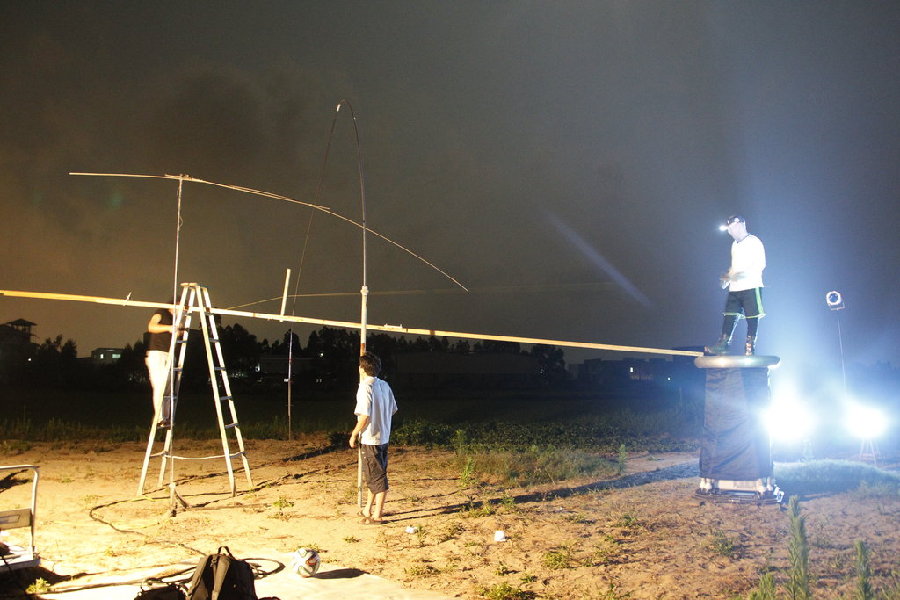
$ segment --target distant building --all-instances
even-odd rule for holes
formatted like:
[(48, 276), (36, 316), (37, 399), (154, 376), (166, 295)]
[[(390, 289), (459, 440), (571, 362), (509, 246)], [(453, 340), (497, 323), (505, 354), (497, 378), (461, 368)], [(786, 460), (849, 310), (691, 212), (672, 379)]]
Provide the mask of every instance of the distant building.
[(101, 365), (112, 364), (118, 361), (121, 357), (125, 349), (119, 348), (97, 348), (91, 352), (91, 363)]
[(20, 318), (6, 323), (0, 324), (0, 344), (25, 344), (30, 343), (31, 339), (34, 335), (30, 330), (37, 324)]
[(31, 341), (34, 336), (31, 329), (37, 324), (20, 318), (14, 321), (0, 324), (0, 382), (9, 382), (13, 376), (33, 355), (37, 345)]

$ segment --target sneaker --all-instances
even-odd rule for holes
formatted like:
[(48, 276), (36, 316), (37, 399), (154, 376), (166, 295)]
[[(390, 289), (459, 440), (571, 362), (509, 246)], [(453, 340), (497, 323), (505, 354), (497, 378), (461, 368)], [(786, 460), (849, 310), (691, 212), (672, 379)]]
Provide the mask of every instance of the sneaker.
[(704, 349), (707, 354), (714, 355), (722, 355), (727, 354), (730, 344), (730, 340), (724, 337), (720, 337), (720, 338), (715, 344), (710, 346), (706, 346)]

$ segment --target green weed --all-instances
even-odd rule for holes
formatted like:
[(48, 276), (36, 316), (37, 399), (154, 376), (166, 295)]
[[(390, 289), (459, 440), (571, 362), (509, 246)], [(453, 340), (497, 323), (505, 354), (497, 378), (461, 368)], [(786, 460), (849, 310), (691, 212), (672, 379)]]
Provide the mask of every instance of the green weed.
[(610, 581), (606, 590), (602, 594), (599, 598), (602, 600), (624, 600), (630, 597), (631, 594), (627, 592), (623, 592), (616, 589), (616, 585)]
[(461, 523), (457, 522), (451, 522), (438, 536), (438, 542), (440, 543), (448, 541), (459, 536), (465, 529)]
[(435, 576), (441, 574), (441, 570), (431, 565), (418, 565), (403, 569), (405, 574), (412, 577), (422, 577)]
[(475, 459), (471, 456), (466, 456), (459, 479), (460, 487), (464, 489), (472, 487), (475, 482)]
[(628, 530), (635, 530), (646, 529), (646, 527), (640, 519), (635, 515), (631, 513), (622, 513), (612, 524), (613, 526)]
[(871, 572), (869, 564), (868, 549), (865, 543), (861, 540), (856, 542), (855, 546), (856, 552), (856, 588), (853, 596), (853, 600), (874, 600), (875, 596), (870, 580)]
[(509, 494), (508, 490), (505, 490), (500, 502), (501, 506), (506, 513), (513, 513), (518, 512), (519, 508), (516, 504), (515, 498)]
[(284, 509), (290, 508), (294, 506), (294, 502), (289, 500), (284, 496), (279, 496), (277, 500), (272, 503), (272, 507), (276, 509), (277, 515), (278, 518), (286, 520), (287, 516)]
[(90, 494), (88, 495), (82, 496), (81, 500), (81, 504), (83, 508), (90, 508), (98, 504), (99, 500), (99, 496), (94, 494)]
[(34, 582), (30, 584), (26, 590), (26, 594), (36, 595), (45, 594), (49, 592), (50, 588), (50, 583), (46, 580), (42, 578), (37, 578)]
[(612, 564), (619, 558), (621, 551), (621, 542), (608, 534), (602, 537), (600, 542), (594, 546), (594, 551), (587, 562), (588, 566), (602, 566)]
[(750, 593), (748, 600), (777, 600), (775, 581), (771, 573), (764, 573), (761, 577), (757, 588)]
[(619, 447), (617, 457), (616, 466), (617, 474), (621, 475), (625, 472), (627, 467), (628, 455), (625, 444), (623, 442)]
[(415, 533), (417, 541), (419, 547), (424, 547), (426, 540), (426, 531), (424, 527), (420, 526), (415, 526)]
[(570, 567), (573, 559), (571, 548), (564, 546), (563, 547), (545, 552), (542, 558), (542, 562), (544, 566), (550, 569), (562, 569)]
[(531, 600), (537, 597), (535, 593), (527, 590), (522, 590), (504, 582), (496, 584), (490, 587), (484, 587), (478, 590), (480, 595), (488, 600)]
[(711, 532), (710, 540), (706, 543), (706, 548), (714, 554), (728, 558), (738, 558), (738, 548), (734, 540), (727, 535), (724, 531), (717, 529)]
[(793, 496), (789, 499), (788, 510), (790, 525), (789, 550), (788, 548), (790, 565), (788, 573), (789, 579), (786, 586), (789, 597), (793, 600), (809, 600), (811, 596), (809, 585), (810, 581), (809, 570), (809, 547), (806, 534), (805, 517), (801, 515), (799, 503), (797, 496)]
[(491, 516), (497, 513), (496, 506), (489, 502), (476, 503), (471, 496), (467, 504), (467, 509), (464, 515), (471, 518), (477, 518)]

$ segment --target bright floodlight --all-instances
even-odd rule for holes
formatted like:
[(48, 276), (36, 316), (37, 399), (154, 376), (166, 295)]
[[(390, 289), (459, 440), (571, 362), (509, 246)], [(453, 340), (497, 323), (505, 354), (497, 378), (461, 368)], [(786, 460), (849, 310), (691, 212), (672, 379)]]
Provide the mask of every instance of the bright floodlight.
[(815, 419), (812, 412), (806, 404), (789, 394), (785, 394), (774, 398), (770, 407), (764, 415), (764, 421), (769, 431), (772, 440), (784, 444), (801, 443), (808, 439), (815, 426)]
[(840, 310), (844, 308), (844, 304), (842, 294), (834, 289), (833, 291), (826, 293), (825, 298), (827, 306), (832, 310)]
[(871, 440), (879, 437), (884, 434), (887, 428), (887, 419), (883, 412), (874, 407), (853, 403), (848, 405), (846, 415), (846, 426), (849, 432), (856, 437), (865, 440)]

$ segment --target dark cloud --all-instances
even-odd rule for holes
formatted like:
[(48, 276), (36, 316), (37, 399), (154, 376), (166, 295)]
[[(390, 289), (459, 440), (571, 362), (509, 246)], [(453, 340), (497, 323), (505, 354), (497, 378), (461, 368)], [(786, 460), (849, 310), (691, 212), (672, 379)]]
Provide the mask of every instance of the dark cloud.
[[(0, 216), (11, 230), (3, 236), (3, 288), (156, 298), (172, 285), (177, 185), (172, 181), (72, 178), (67, 172), (185, 173), (212, 181), (248, 186), (326, 205), (359, 219), (356, 135), (347, 111), (339, 115), (332, 138), (328, 137), (339, 99), (351, 99), (361, 136), (370, 226), (425, 256), (481, 293), (372, 296), (372, 322), (664, 347), (707, 343), (717, 333), (721, 298), (715, 279), (727, 264), (728, 242), (714, 228), (727, 213), (742, 212), (768, 246), (768, 311), (759, 348), (797, 362), (819, 355), (832, 367), (837, 357), (833, 321), (822, 300), (827, 289), (839, 288), (848, 299), (846, 349), (858, 361), (900, 360), (900, 332), (887, 301), (900, 291), (890, 276), (900, 263), (895, 233), (900, 151), (898, 7), (890, 4), (752, 3), (446, 3), (337, 1), (325, 3), (275, 2), (249, 8), (243, 3), (6, 3), (0, 24)], [(184, 185), (179, 278), (205, 282), (218, 303), (229, 305), (280, 295), (286, 267), (297, 273), (304, 246), (301, 292), (358, 292), (361, 276), (359, 231), (344, 222), (285, 203), (198, 184)], [(145, 314), (82, 317), (74, 308), (3, 300), (0, 319), (30, 318), (45, 336), (61, 333), (80, 341), (81, 352), (138, 338)], [(375, 291), (452, 290), (453, 284), (415, 259), (374, 239), (370, 244), (370, 286)], [(351, 321), (359, 316), (356, 297), (298, 300), (299, 313)], [(274, 326), (258, 324), (261, 337), (279, 335)]]

